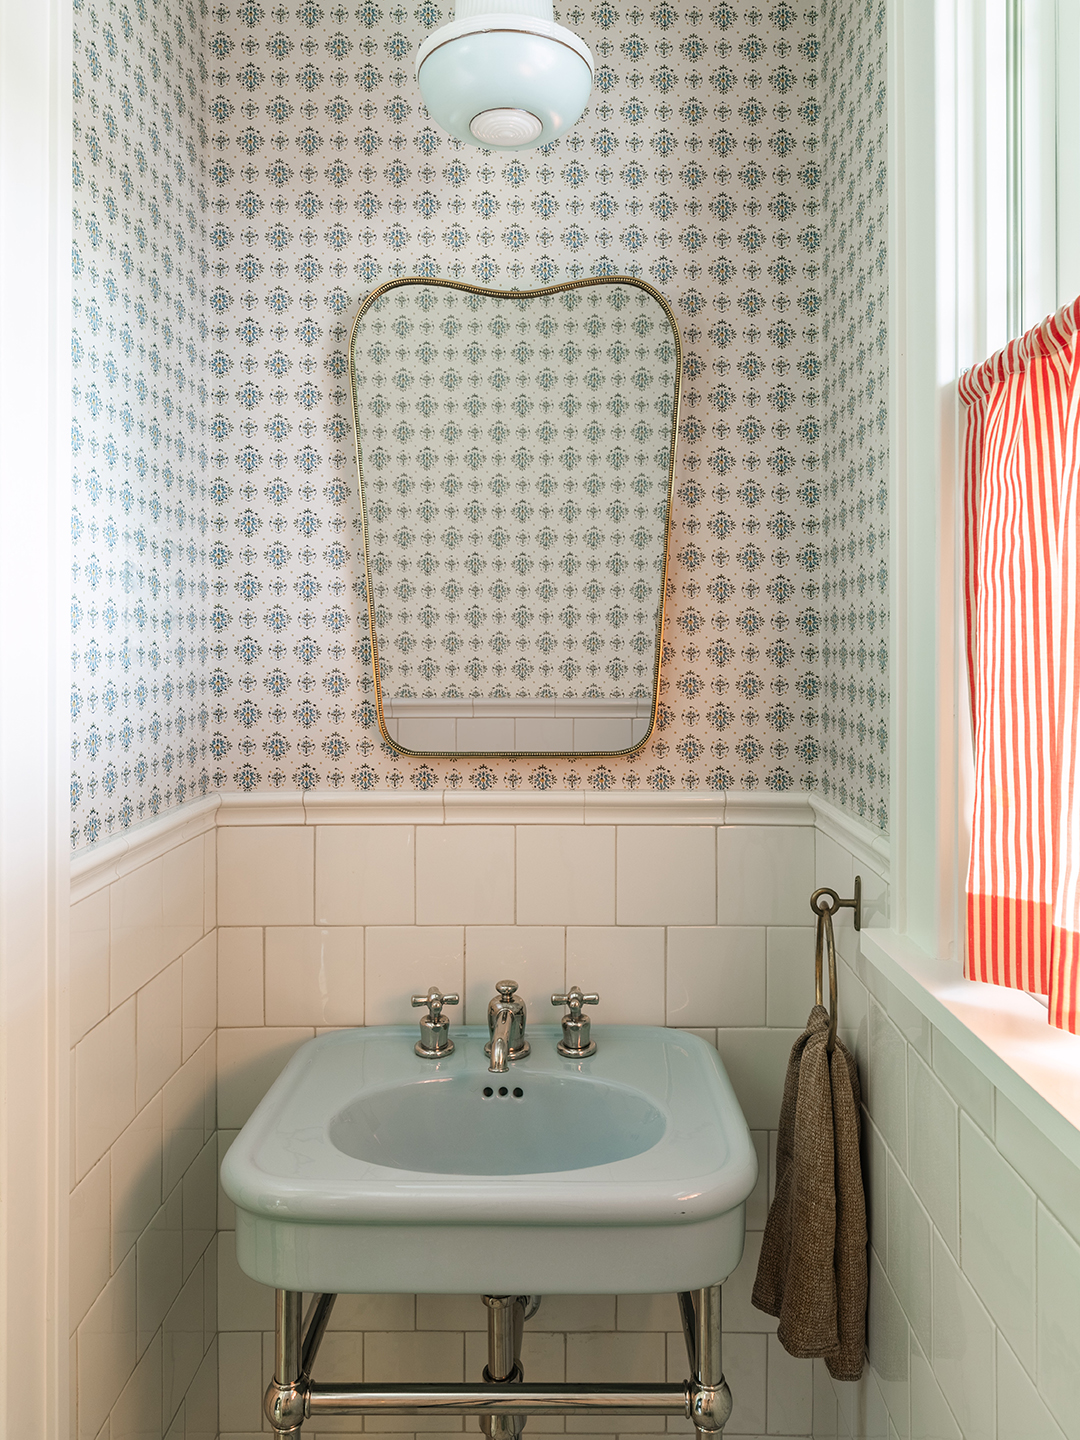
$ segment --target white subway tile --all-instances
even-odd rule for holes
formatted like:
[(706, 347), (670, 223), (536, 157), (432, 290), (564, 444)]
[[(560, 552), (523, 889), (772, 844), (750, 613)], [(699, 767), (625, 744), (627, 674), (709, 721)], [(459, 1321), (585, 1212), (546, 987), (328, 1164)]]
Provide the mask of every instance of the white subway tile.
[(809, 898), (814, 888), (814, 831), (811, 827), (785, 826), (724, 826), (717, 829), (717, 878), (718, 920), (728, 925), (804, 925), (809, 914)]
[(890, 1148), (905, 1168), (907, 1163), (907, 1106), (906, 1043), (877, 1001), (871, 1001), (869, 1019), (870, 1041), (870, 1064), (866, 1099), (868, 1111)]
[(204, 913), (203, 922), (204, 934), (212, 930), (217, 926), (217, 833), (216, 828), (205, 833), (203, 837), (204, 846), (203, 855), (203, 899)]
[(774, 1130), (778, 1123), (780, 1106), (790, 1049), (800, 1034), (800, 1030), (719, 1028), (717, 1032), (717, 1047), (750, 1129)]
[(877, 1254), (870, 1250), (870, 1304), (867, 1309), (867, 1355), (874, 1370), (890, 1415), (900, 1434), (906, 1436), (910, 1413), (910, 1373), (909, 1369), (910, 1327), (903, 1309), (877, 1258)]
[(960, 1115), (961, 1263), (965, 1274), (1030, 1373), (1035, 1374), (1036, 1196), (967, 1115)]
[(219, 1394), (218, 1371), (219, 1366), (218, 1345), (215, 1337), (201, 1362), (185, 1401), (185, 1440), (218, 1440), (219, 1430)]
[(620, 825), (616, 833), (617, 861), (617, 923), (631, 925), (713, 925), (716, 920), (716, 831), (714, 826), (678, 826)]
[(566, 935), (566, 982), (599, 993), (600, 1003), (589, 1011), (596, 1023), (663, 1025), (665, 1020), (664, 966), (665, 936), (662, 928), (602, 927), (581, 927), (569, 926)]
[(218, 931), (218, 1024), (223, 1027), (257, 1026), (264, 1024), (263, 967), (263, 929), (259, 927), (221, 927)]
[[(796, 927), (769, 926), (766, 933), (767, 979), (767, 1025), (779, 1026), (804, 1028), (815, 1001), (815, 931), (813, 925)], [(828, 992), (827, 966), (822, 983)]]
[(221, 1165), (229, 1148), (239, 1133), (237, 1128), (219, 1128), (216, 1134), (217, 1145), (218, 1185), (217, 1227), (219, 1233), (235, 1229), (235, 1210), (232, 1202), (226, 1195), (220, 1183), (220, 1171)]
[(997, 1337), (997, 1364), (996, 1379), (997, 1411), (997, 1440), (1065, 1440), (1065, 1434), (1054, 1420), (1024, 1368), (1006, 1342), (1000, 1332)]
[(929, 1364), (918, 1344), (913, 1344), (911, 1360), (911, 1397), (910, 1432), (911, 1440), (965, 1440), (948, 1405)]
[(109, 1012), (110, 891), (105, 887), (70, 908), (69, 1025), (70, 1044), (74, 1045)]
[(421, 1330), (460, 1331), (483, 1331), (486, 1338), (487, 1320), (487, 1311), (479, 1295), (471, 1294), (441, 1294), (430, 1295), (418, 1294), (415, 1298), (415, 1326), (406, 1327)]
[(343, 1294), (338, 1296), (330, 1321), (330, 1330), (383, 1331), (411, 1330), (415, 1328), (416, 1300), (414, 1296), (398, 1294), (379, 1294), (365, 1295)]
[[(325, 1336), (318, 1357), (318, 1376), (320, 1381), (341, 1383), (358, 1381), (363, 1374), (364, 1335), (360, 1332), (333, 1331)], [(341, 1416), (332, 1428), (346, 1430), (362, 1422), (356, 1417), (350, 1421)], [(323, 1428), (323, 1422), (318, 1420), (319, 1429)]]
[(492, 925), (512, 924), (515, 918), (515, 827), (495, 825), (418, 826), (416, 838), (416, 919), (420, 925), (442, 925), (463, 924)]
[(565, 932), (562, 927), (520, 926), (467, 926), (465, 933), (465, 987), (463, 1023), (485, 1024), (488, 1001), (495, 995), (494, 985), (505, 978), (515, 979), (519, 986), (518, 995), (527, 1005), (530, 1023), (553, 1023), (557, 1016), (550, 1003), (551, 994), (565, 992)]
[(217, 1182), (217, 1148), (215, 1140), (212, 1136), (185, 1172), (182, 1181), (183, 1223), (183, 1266), (185, 1278), (190, 1275), (212, 1242), (216, 1228)]
[(203, 1289), (204, 1334), (207, 1345), (218, 1330), (217, 1314), (218, 1309), (217, 1300), (218, 1237), (215, 1233), (202, 1259)]
[(931, 1224), (910, 1184), (891, 1154), (888, 1161), (887, 1192), (889, 1278), (919, 1342), (929, 1351), (931, 1344)]
[[(763, 1334), (729, 1333), (725, 1331), (723, 1338), (723, 1369), (732, 1394), (733, 1406), (731, 1418), (726, 1433), (764, 1436), (766, 1432), (767, 1408), (767, 1356), (770, 1336)], [(675, 1350), (682, 1337), (671, 1341), (671, 1349)], [(668, 1371), (674, 1379), (674, 1367)]]
[(183, 1005), (182, 1059), (186, 1060), (213, 1034), (217, 1024), (217, 932), (205, 936), (182, 957)]
[(262, 1419), (262, 1402), (265, 1383), (262, 1373), (262, 1336), (259, 1331), (231, 1332), (222, 1330), (218, 1337), (219, 1375), (219, 1404), (218, 1417), (222, 1434), (247, 1432), (258, 1434), (258, 1426)]
[(667, 1370), (665, 1334), (604, 1331), (592, 1331), (579, 1334), (567, 1348), (566, 1374), (568, 1383), (665, 1383)]
[(136, 1359), (136, 1264), (133, 1252), (125, 1260), (107, 1284), (78, 1328), (77, 1349), (77, 1395), (78, 1409), (77, 1432), (79, 1440), (94, 1440), (135, 1367)]
[(672, 1294), (624, 1294), (616, 1297), (616, 1326), (617, 1330), (681, 1332), (681, 1319), (676, 1297)]
[(810, 1434), (813, 1423), (813, 1370), (811, 1360), (793, 1358), (787, 1354), (776, 1335), (768, 1335), (767, 1434), (772, 1435), (806, 1436)]
[(1075, 1240), (1080, 1244), (1080, 1170), (999, 1091), (995, 1098), (995, 1122), (994, 1137), (999, 1150)]
[(940, 1236), (935, 1233), (933, 1241), (933, 1339), (932, 1365), (938, 1382), (966, 1440), (995, 1440), (995, 1329), (991, 1318)]
[(128, 999), (85, 1036), (75, 1048), (75, 1094), (74, 1117), (76, 1165), (76, 1179), (81, 1179), (106, 1152), (135, 1114), (136, 1054), (135, 999)]
[(726, 1330), (747, 1333), (769, 1334), (777, 1331), (777, 1320), (754, 1307), (751, 1298), (761, 1249), (762, 1231), (746, 1231), (743, 1256), (738, 1266), (724, 1284), (723, 1295), (724, 1325)]
[(837, 1399), (832, 1380), (822, 1359), (814, 1359), (813, 1364), (813, 1425), (812, 1434), (815, 1440), (839, 1440)]
[(423, 1376), (426, 1383), (462, 1383), (464, 1376), (464, 1341), (461, 1332), (425, 1331), (427, 1332), (366, 1333), (364, 1349), (364, 1381), (368, 1383), (409, 1383)]
[(415, 834), (413, 825), (327, 826), (316, 828), (315, 865), (316, 923), (323, 925), (402, 925), (414, 923), (415, 915)]
[(162, 1183), (164, 1195), (170, 1193), (200, 1150), (205, 1140), (204, 1116), (206, 1097), (206, 1051), (216, 1043), (211, 1039), (192, 1056), (171, 1078), (162, 1091), (163, 1166)]
[(218, 1120), (223, 1127), (236, 1128), (242, 1126), (296, 1049), (313, 1035), (313, 1028), (284, 1028), (223, 1029), (218, 1031)]
[(887, 1225), (887, 1151), (880, 1133), (874, 1124), (863, 1115), (864, 1150), (866, 1158), (864, 1170), (864, 1180), (868, 1230), (871, 1243), (877, 1251), (883, 1265), (888, 1266)]
[(670, 927), (667, 936), (667, 1024), (683, 1026), (761, 1026), (765, 1024), (766, 1000), (765, 928), (726, 926)]
[(218, 831), (218, 923), (222, 925), (300, 925), (314, 923), (314, 827), (296, 826), (227, 826)]
[(182, 1042), (182, 961), (176, 960), (137, 992), (137, 1068), (136, 1104), (139, 1109), (165, 1085), (181, 1064)]
[(176, 1300), (164, 1318), (162, 1330), (162, 1415), (167, 1418), (175, 1414), (195, 1376), (203, 1356), (203, 1278), (200, 1264), (184, 1284)]
[(931, 1057), (931, 1024), (927, 1017), (904, 995), (890, 981), (887, 991), (887, 1000), (883, 1005), (890, 1019), (904, 1038), (929, 1065)]
[(959, 1147), (957, 1106), (942, 1084), (917, 1054), (908, 1056), (908, 1173), (915, 1190), (954, 1255), (959, 1254)]
[(527, 1328), (548, 1331), (580, 1332), (604, 1330), (614, 1330), (616, 1326), (616, 1297), (593, 1295), (554, 1295), (544, 1295), (540, 1310), (535, 1317), (527, 1323)]
[(1080, 1248), (1044, 1206), (1039, 1204), (1037, 1221), (1037, 1387), (1047, 1406), (1070, 1440), (1080, 1437), (1080, 1368), (1077, 1364), (1077, 1337), (1080, 1333)]
[(159, 1093), (151, 1100), (117, 1139), (111, 1150), (111, 1191), (112, 1269), (116, 1269), (156, 1213), (162, 1199), (162, 1097)]
[(257, 1330), (263, 1332), (274, 1330), (274, 1290), (245, 1276), (236, 1259), (234, 1234), (223, 1234), (218, 1246), (218, 1323), (221, 1332)]
[(162, 1430), (162, 1343), (160, 1334), (154, 1334), (120, 1396), (110, 1418), (110, 1434), (113, 1440), (155, 1440)]
[(611, 925), (615, 923), (615, 826), (549, 825), (524, 825), (517, 827), (517, 923), (528, 925), (562, 924), (571, 925)]
[(769, 1174), (770, 1170), (769, 1155), (769, 1132), (762, 1130), (751, 1131), (751, 1138), (754, 1144), (758, 1163), (758, 1178), (754, 1189), (746, 1202), (746, 1223), (749, 1229), (763, 1229), (766, 1222), (770, 1201)]
[(205, 915), (204, 896), (205, 881), (204, 836), (200, 835), (167, 852), (162, 858), (162, 909), (164, 933), (164, 961), (171, 961), (195, 944), (204, 934)]
[(933, 1070), (961, 1106), (989, 1136), (994, 1133), (993, 1085), (939, 1030), (933, 1028), (931, 1037)]
[(815, 876), (815, 888), (826, 887), (834, 889), (843, 899), (853, 894), (853, 879), (857, 866), (851, 853), (835, 839), (820, 830), (814, 830)]
[(110, 1278), (110, 1161), (107, 1155), (98, 1163), (72, 1192), (69, 1198), (69, 1293), (70, 1323), (73, 1330), (84, 1317)]
[(445, 993), (462, 992), (464, 985), (464, 932), (461, 926), (423, 927), (367, 927), (365, 939), (365, 1016), (368, 1025), (411, 1023), (419, 1017), (411, 1006), (411, 995), (425, 993), (432, 984)]
[(113, 1009), (153, 977), (171, 957), (167, 955), (164, 932), (163, 857), (158, 857), (114, 882), (111, 887), (110, 946), (110, 1003)]
[(356, 1026), (364, 1024), (364, 931), (360, 927), (268, 927), (265, 932), (265, 1017), (267, 1026), (304, 1025)]
[(165, 1200), (136, 1244), (138, 1344), (140, 1353), (147, 1347), (180, 1292), (183, 1280), (183, 1212), (181, 1191), (178, 1186)]

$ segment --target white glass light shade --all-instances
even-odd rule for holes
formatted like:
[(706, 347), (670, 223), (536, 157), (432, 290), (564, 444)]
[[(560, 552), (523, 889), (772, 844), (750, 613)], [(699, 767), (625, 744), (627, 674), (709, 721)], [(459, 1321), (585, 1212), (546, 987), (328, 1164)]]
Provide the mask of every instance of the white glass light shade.
[(522, 150), (549, 143), (578, 121), (591, 93), (593, 64), (589, 47), (571, 31), (540, 14), (523, 12), (551, 7), (517, 0), (512, 10), (487, 9), (484, 13), (462, 16), (463, 5), (458, 5), (458, 18), (429, 35), (417, 54), (416, 73), (423, 99), (434, 122), (464, 142), (500, 150)]

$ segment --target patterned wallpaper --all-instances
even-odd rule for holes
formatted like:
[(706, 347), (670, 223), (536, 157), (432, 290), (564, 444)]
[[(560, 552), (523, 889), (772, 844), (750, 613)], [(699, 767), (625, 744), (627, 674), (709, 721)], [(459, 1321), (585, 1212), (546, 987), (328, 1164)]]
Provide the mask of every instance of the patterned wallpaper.
[(205, 422), (206, 258), (201, 227), (207, 198), (200, 183), (199, 99), (205, 73), (194, 6), (147, 0), (74, 0), (72, 548), (72, 716), (71, 843), (83, 846), (208, 790), (207, 605), (208, 494)]
[(352, 338), (370, 572), (383, 697), (654, 699), (679, 364), (677, 336), (660, 300), (639, 285), (587, 280), (568, 290), (511, 300), (414, 280), (400, 282), (365, 308)]
[(818, 528), (814, 542), (822, 555), (821, 576), (812, 596), (819, 658), (815, 663), (818, 690), (808, 709), (819, 716), (813, 741), (822, 795), (881, 830), (888, 830), (889, 770), (889, 648), (887, 352), (886, 0), (840, 0), (824, 10), (821, 70), (822, 144), (825, 175), (822, 196), (826, 238), (821, 276), (826, 302), (821, 332), (820, 423), (821, 468), (814, 480)]
[[(548, 148), (513, 156), (460, 145), (428, 123), (411, 70), (417, 44), (450, 14), (433, 1), (202, 5), (84, 0), (77, 19), (77, 265), (77, 419), (76, 734), (73, 843), (85, 843), (199, 788), (821, 788), (830, 798), (887, 827), (883, 557), (883, 306), (880, 82), (884, 34), (875, 0), (817, 10), (790, 1), (568, 5), (557, 16), (588, 40), (598, 64), (593, 100), (578, 127)], [(379, 742), (363, 645), (355, 476), (345, 354), (350, 316), (373, 283), (414, 272), (513, 287), (612, 272), (643, 276), (665, 293), (679, 317), (684, 341), (684, 404), (674, 511), (659, 734), (636, 759), (610, 762), (410, 762)], [(186, 360), (164, 340), (165, 310), (180, 298)], [(89, 328), (114, 292), (116, 342)], [(122, 350), (126, 302), (134, 353)]]

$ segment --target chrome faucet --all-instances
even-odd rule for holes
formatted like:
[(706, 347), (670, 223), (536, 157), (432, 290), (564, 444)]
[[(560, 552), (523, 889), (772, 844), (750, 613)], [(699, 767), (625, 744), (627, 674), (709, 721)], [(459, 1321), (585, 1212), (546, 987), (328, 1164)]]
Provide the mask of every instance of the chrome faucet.
[(490, 1060), (488, 1070), (494, 1073), (506, 1073), (509, 1062), (525, 1058), (530, 1052), (530, 1046), (525, 1037), (526, 1009), (524, 1002), (516, 998), (517, 983), (510, 981), (497, 982), (497, 994), (490, 1002), (488, 1008), (488, 1022), (491, 1039), (484, 1049)]

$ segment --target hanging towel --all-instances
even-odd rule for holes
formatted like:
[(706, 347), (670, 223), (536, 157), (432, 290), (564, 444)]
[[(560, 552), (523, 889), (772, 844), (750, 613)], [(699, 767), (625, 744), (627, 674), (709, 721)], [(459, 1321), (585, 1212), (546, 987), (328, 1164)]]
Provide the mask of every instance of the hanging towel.
[(813, 1006), (805, 1032), (796, 1040), (789, 1059), (779, 1121), (776, 1192), (767, 1220), (752, 1299), (755, 1307), (779, 1318), (778, 1337), (788, 1352), (797, 1357), (823, 1357), (832, 1378), (857, 1381), (862, 1372), (866, 1339), (867, 1273), (867, 1228), (860, 1158), (860, 1087), (854, 1058), (838, 1037), (829, 1053), (829, 1015), (821, 1005)]

